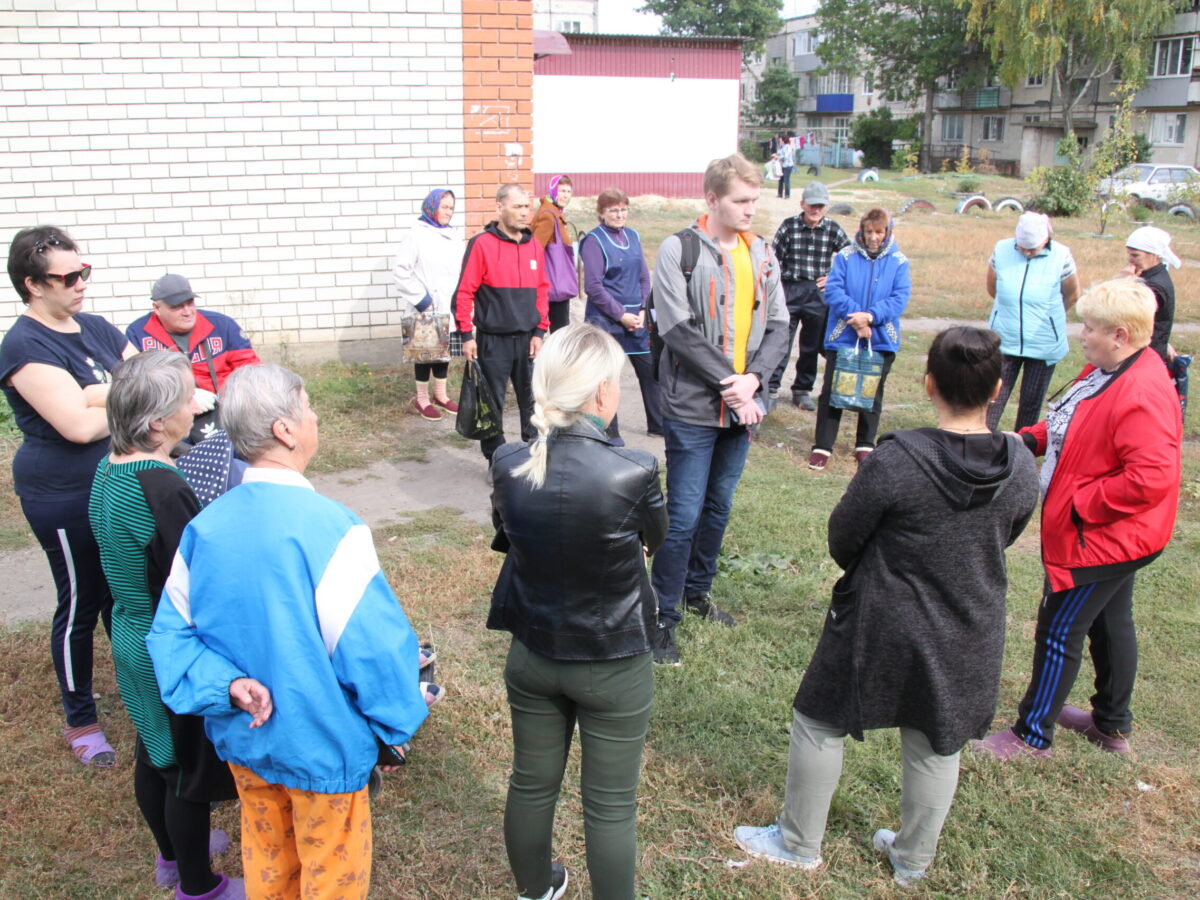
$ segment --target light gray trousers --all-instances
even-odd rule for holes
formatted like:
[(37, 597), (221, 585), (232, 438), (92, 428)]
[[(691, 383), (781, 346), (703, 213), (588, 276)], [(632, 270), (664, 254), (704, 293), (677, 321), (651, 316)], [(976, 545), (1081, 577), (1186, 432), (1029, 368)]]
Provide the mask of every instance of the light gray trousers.
[[(834, 726), (812, 719), (794, 711), (794, 721), (790, 741), (788, 774), (783, 809), (779, 820), (784, 844), (792, 852), (808, 857), (819, 857), (831, 801), (841, 775), (845, 732)], [(934, 753), (925, 734), (915, 729), (901, 728), (903, 770), (900, 813), (901, 825), (894, 844), (894, 856), (903, 867), (923, 871), (933, 860), (941, 830), (955, 794), (958, 780), (959, 754), (944, 757)]]

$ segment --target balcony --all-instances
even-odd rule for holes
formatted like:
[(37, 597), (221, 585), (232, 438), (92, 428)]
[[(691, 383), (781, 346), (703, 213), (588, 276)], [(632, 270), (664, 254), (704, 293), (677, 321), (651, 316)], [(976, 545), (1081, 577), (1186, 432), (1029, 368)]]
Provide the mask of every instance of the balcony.
[(840, 112), (852, 113), (854, 108), (854, 95), (850, 93), (840, 93), (836, 94), (816, 94), (816, 112), (823, 112), (827, 113)]
[(940, 91), (935, 94), (934, 103), (935, 109), (989, 110), (1006, 108), (1011, 105), (1011, 90), (1000, 87), (987, 87), (983, 88), (964, 89), (957, 91)]

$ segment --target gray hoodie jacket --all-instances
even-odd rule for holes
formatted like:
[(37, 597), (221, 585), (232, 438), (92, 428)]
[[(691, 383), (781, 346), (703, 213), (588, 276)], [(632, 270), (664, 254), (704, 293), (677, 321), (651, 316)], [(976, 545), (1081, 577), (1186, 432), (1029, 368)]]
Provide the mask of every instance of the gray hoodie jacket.
[[(701, 241), (700, 255), (689, 283), (685, 279), (681, 266), (682, 245), (678, 236), (672, 234), (660, 246), (653, 275), (653, 291), (657, 328), (665, 345), (658, 369), (664, 417), (689, 424), (727, 428), (735, 423), (721, 396), (721, 380), (734, 373), (734, 295), (732, 258), (702, 226), (703, 218), (691, 226)], [(788, 350), (788, 314), (780, 280), (780, 268), (767, 242), (757, 235), (746, 234), (755, 278), (753, 317), (747, 345), (746, 372), (756, 374), (763, 386)]]

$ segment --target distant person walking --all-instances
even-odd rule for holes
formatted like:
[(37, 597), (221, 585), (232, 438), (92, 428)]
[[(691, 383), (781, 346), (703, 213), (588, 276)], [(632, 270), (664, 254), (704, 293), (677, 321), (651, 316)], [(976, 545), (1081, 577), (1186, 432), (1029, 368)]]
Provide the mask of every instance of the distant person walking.
[(995, 300), (989, 319), (989, 327), (1000, 335), (1004, 357), (1001, 391), (988, 410), (989, 428), (996, 428), (1019, 375), (1023, 372), (1015, 429), (1020, 430), (1036, 423), (1055, 367), (1067, 354), (1066, 311), (1079, 299), (1080, 285), (1075, 262), (1069, 249), (1062, 243), (1051, 239), (1050, 217), (1034, 212), (1025, 212), (1018, 218), (1015, 239), (1003, 238), (995, 245), (988, 268), (986, 286), (989, 294)]
[[(557, 175), (550, 178), (547, 194), (532, 217), (530, 226), (536, 242), (549, 254), (548, 248), (553, 244), (560, 243), (566, 248), (571, 264), (575, 264), (573, 252), (573, 232), (577, 229), (565, 219), (565, 210), (573, 196), (573, 182), (569, 175)], [(576, 273), (575, 292), (569, 297), (552, 300), (549, 305), (550, 333), (570, 323), (571, 299), (577, 295), (578, 286)]]
[(790, 199), (790, 180), (796, 164), (795, 149), (788, 136), (781, 134), (778, 152), (778, 157), (781, 170), (781, 175), (777, 187), (777, 198)]

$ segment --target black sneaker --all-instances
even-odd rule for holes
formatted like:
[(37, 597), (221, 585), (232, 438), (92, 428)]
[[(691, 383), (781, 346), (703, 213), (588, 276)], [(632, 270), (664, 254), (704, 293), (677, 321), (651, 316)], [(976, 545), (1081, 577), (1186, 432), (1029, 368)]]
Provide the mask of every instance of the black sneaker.
[(732, 616), (712, 603), (708, 595), (697, 596), (685, 598), (685, 606), (689, 611), (706, 619), (728, 627), (736, 627), (737, 623)]
[(793, 392), (792, 401), (793, 405), (805, 411), (815, 411), (817, 407), (816, 403), (813, 399), (810, 392), (805, 391), (801, 392)]
[(681, 662), (674, 638), (675, 625), (659, 626), (653, 639), (652, 651), (653, 655), (653, 663), (661, 665), (680, 666)]
[(536, 897), (530, 897), (526, 895), (519, 895), (519, 900), (560, 900), (565, 893), (568, 883), (568, 876), (564, 864), (558, 861), (552, 861), (552, 869), (551, 886), (546, 893)]

